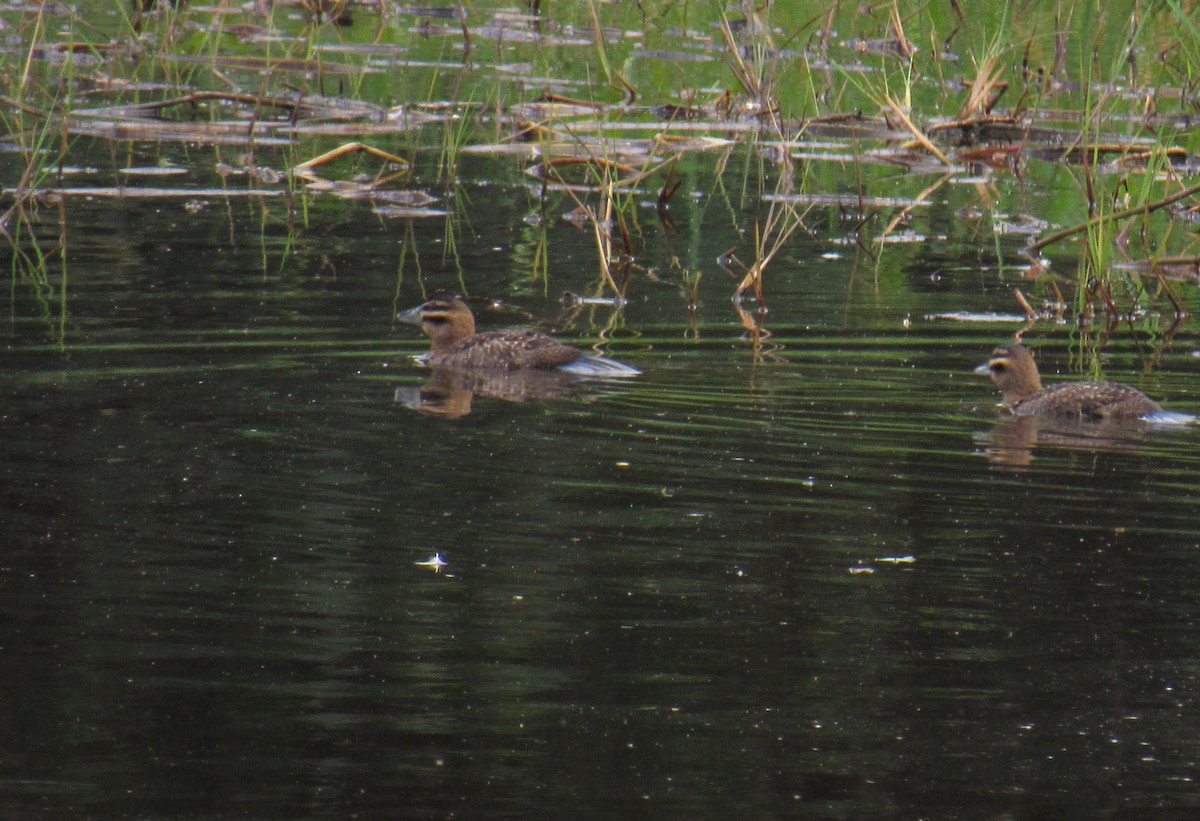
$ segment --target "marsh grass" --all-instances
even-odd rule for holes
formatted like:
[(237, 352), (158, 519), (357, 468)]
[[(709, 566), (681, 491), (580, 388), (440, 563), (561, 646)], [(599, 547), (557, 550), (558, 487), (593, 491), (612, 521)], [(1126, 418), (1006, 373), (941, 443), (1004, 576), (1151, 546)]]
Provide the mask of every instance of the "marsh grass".
[[(0, 70), (4, 82), (3, 107), (0, 111), (0, 124), (14, 144), (21, 161), (21, 175), (0, 205), (0, 234), (11, 248), (10, 269), (13, 282), (29, 282), (50, 336), (62, 346), (67, 322), (69, 225), (63, 198), (42, 195), (50, 180), (59, 180), (71, 147), (71, 139), (61, 118), (54, 112), (70, 108), (74, 99), (75, 78), (73, 54), (66, 56), (59, 65), (58, 74), (43, 89), (37, 54), (43, 48), (47, 25), (45, 10), (38, 8), (29, 22), (29, 43), (16, 78), (6, 70)], [(55, 245), (49, 244), (38, 229), (44, 224), (40, 214), (46, 210), (53, 211), (57, 228)], [(44, 99), (45, 108), (30, 106), (23, 100)], [(55, 277), (58, 284), (57, 294), (54, 288)]]
[[(395, 189), (433, 184), (447, 197), (445, 261), (457, 263), (458, 227), (472, 211), (458, 183), (463, 153), (491, 143), (497, 155), (536, 156), (539, 221), (525, 245), (532, 277), (549, 287), (555, 236), (547, 227), (555, 198), (567, 198), (583, 214), (596, 255), (598, 290), (620, 299), (645, 271), (638, 203), (646, 189), (659, 192), (656, 210), (667, 234), (672, 173), (680, 158), (730, 144), (712, 158), (710, 186), (701, 202), (724, 201), (732, 236), (750, 211), (733, 297), (771, 298), (767, 269), (788, 249), (821, 195), (840, 203), (849, 192), (860, 201), (853, 219), (839, 221), (847, 236), (884, 238), (913, 223), (964, 174), (981, 175), (994, 194), (978, 198), (977, 207), (995, 211), (1003, 187), (1024, 186), (1048, 164), (1065, 165), (1077, 185), (1036, 217), (1052, 225), (1027, 243), (1044, 292), (1058, 299), (1061, 288), (1081, 319), (1091, 310), (1126, 315), (1158, 301), (1180, 314), (1195, 297), (1195, 285), (1168, 282), (1154, 261), (1200, 257), (1178, 219), (1200, 190), (1188, 184), (1199, 137), (1180, 126), (1195, 114), (1200, 83), (1200, 29), (1183, 3), (1135, 4), (1123, 14), (1096, 0), (1037, 10), (1028, 4), (936, 4), (908, 11), (897, 2), (730, 6), (610, 4), (581, 0), (513, 15), (483, 3), (443, 10), (355, 4), (353, 27), (332, 26), (326, 6), (305, 15), (278, 3), (250, 14), (183, 6), (141, 14), (124, 5), (107, 17), (89, 10), (54, 19), (50, 6), (3, 13), (21, 43), (21, 57), (0, 67), (3, 126), (20, 159), (20, 174), (4, 180), (3, 225), (23, 271), (45, 265), (55, 253), (31, 249), (45, 199), (63, 186), (54, 173), (87, 145), (111, 145), (113, 192), (136, 196), (116, 176), (123, 162), (187, 143), (193, 162), (235, 138), (257, 166), (296, 167), (286, 220), (302, 219), (317, 198), (395, 194)], [(318, 157), (326, 133), (403, 160), (363, 182), (298, 187), (308, 169), (287, 157)], [(693, 312), (702, 270), (682, 271), (682, 302)], [(895, 264), (877, 249), (862, 254), (870, 266)], [(744, 158), (741, 180), (729, 179), (730, 157)], [(897, 205), (882, 202), (898, 183), (904, 191)], [(511, 129), (537, 132), (503, 146)], [(413, 125), (419, 115), (438, 125), (427, 131)], [(88, 92), (78, 91), (85, 62)]]

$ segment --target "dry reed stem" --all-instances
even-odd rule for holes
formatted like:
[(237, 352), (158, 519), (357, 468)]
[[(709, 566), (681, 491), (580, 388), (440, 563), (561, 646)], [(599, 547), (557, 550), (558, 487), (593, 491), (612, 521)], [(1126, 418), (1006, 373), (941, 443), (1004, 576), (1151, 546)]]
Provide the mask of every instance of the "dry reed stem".
[(1198, 274), (1200, 274), (1200, 256), (1190, 256), (1161, 257), (1146, 261), (1153, 266), (1169, 266), (1192, 267), (1196, 268)]
[(764, 270), (802, 224), (802, 220), (792, 205), (777, 200), (772, 202), (766, 219), (763, 225), (756, 225), (755, 242), (756, 258), (735, 290), (735, 297), (739, 297), (749, 289), (753, 289), (756, 298), (761, 306), (765, 304), (762, 283)]
[[(612, 161), (606, 158), (591, 155), (591, 150), (573, 131), (567, 130), (590, 155), (584, 158), (565, 158), (538, 164), (547, 171), (542, 180), (548, 180), (552, 170), (567, 194), (575, 203), (578, 210), (584, 214), (591, 226), (598, 254), (598, 262), (602, 278), (617, 298), (624, 300), (624, 288), (617, 283), (613, 275), (611, 265), (613, 242), (612, 227), (614, 215), (614, 198), (618, 183), (610, 174), (615, 171), (622, 173), (628, 170), (636, 175), (632, 178), (621, 178), (621, 186), (646, 177), (662, 165), (639, 172), (635, 169)], [(598, 180), (596, 187), (601, 197), (600, 216), (583, 202), (570, 185), (566, 184), (555, 170), (558, 165), (571, 165), (582, 164), (601, 172), (609, 172)], [(624, 230), (623, 218), (619, 217)]]
[(881, 237), (886, 237), (919, 205), (924, 204), (929, 197), (953, 178), (953, 173), (947, 173), (940, 177), (916, 196), (913, 201), (898, 212), (889, 222), (882, 232)]
[(545, 93), (538, 98), (540, 102), (560, 103), (589, 108), (597, 110), (607, 108), (608, 104), (606, 103), (588, 100), (584, 100), (551, 93)]
[(606, 45), (604, 40), (603, 31), (595, 5), (594, 0), (588, 0), (588, 7), (592, 22), (597, 53), (609, 85), (618, 85), (623, 88), (627, 96), (626, 103), (631, 104), (637, 100), (639, 95), (636, 90), (610, 63), (607, 57)]
[(582, 165), (599, 168), (608, 171), (614, 171), (624, 178), (628, 178), (641, 173), (634, 167), (601, 157), (590, 156), (584, 157), (567, 157), (548, 160), (540, 164), (548, 170), (577, 165)]
[(308, 107), (300, 96), (294, 99), (271, 97), (242, 93), (214, 91), (195, 91), (172, 99), (116, 106), (111, 109), (99, 109), (117, 111), (155, 111), (166, 108), (215, 100), (284, 109), (295, 111)]
[(904, 112), (899, 104), (888, 95), (885, 95), (885, 102), (891, 110), (924, 148), (946, 166), (952, 165), (951, 161), (921, 132)]
[(992, 97), (992, 90), (1001, 85), (999, 78), (1003, 68), (999, 64), (999, 57), (995, 54), (989, 54), (978, 67), (975, 80), (971, 82), (968, 94), (955, 118), (960, 121), (981, 115), (987, 115), (1000, 96)]
[(898, 9), (898, 5), (894, 2), (889, 14), (889, 21), (899, 49), (902, 55), (907, 60), (910, 62), (916, 51), (910, 40), (906, 37), (900, 15)]
[(621, 294), (613, 277), (611, 269), (612, 239), (611, 230), (606, 230), (604, 226), (611, 225), (612, 213), (612, 199), (610, 186), (604, 185), (601, 190), (603, 217), (599, 218), (589, 209), (585, 209), (590, 218), (592, 224), (594, 239), (597, 247), (600, 271), (603, 279), (617, 296)]
[(17, 109), (26, 114), (43, 119), (47, 119), (51, 116), (49, 112), (34, 107), (14, 98), (4, 95), (0, 95), (0, 104)]
[(1018, 119), (1013, 116), (993, 115), (985, 114), (977, 117), (957, 118), (953, 120), (934, 124), (929, 126), (925, 131), (932, 133), (957, 128), (961, 129), (985, 126), (1018, 126)]
[(734, 76), (745, 92), (756, 101), (760, 101), (763, 95), (762, 83), (754, 75), (742, 57), (729, 25), (728, 19), (722, 14), (721, 25), (721, 31), (726, 47), (724, 54), (728, 65)]
[(1200, 194), (1200, 184), (1195, 184), (1154, 202), (1139, 205), (1108, 214), (1103, 214), (1076, 225), (1056, 232), (1025, 247), (1024, 253), (1033, 254), (1054, 243), (1109, 221), (1124, 219), (1128, 217), (1151, 213), (1188, 197)]
[(294, 173), (310, 170), (339, 158), (349, 153), (364, 152), (376, 157), (399, 165), (406, 168), (409, 164), (403, 159), (364, 143), (356, 142), (351, 142), (338, 147), (298, 165), (293, 168)]
[(1013, 291), (1015, 298), (1022, 307), (1028, 319), (1034, 319), (1039, 316), (1038, 312), (1033, 308), (1019, 288), (1014, 288)]

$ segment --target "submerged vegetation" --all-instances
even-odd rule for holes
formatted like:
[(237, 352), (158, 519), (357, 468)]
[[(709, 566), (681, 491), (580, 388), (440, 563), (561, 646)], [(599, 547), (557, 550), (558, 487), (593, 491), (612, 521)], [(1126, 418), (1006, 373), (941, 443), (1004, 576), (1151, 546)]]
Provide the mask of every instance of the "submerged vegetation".
[[(964, 4), (951, 0), (923, 4), (598, 2), (403, 6), (385, 1), (132, 4), (86, 0), (78, 5), (13, 5), (0, 12), (5, 56), (0, 71), (0, 230), (11, 251), (13, 281), (30, 283), (47, 309), (66, 303), (72, 203), (149, 197), (199, 203), (244, 197), (292, 237), (321, 197), (364, 202), (385, 221), (445, 220), (443, 255), (454, 260), (472, 207), (459, 194), (474, 157), (499, 161), (530, 200), (522, 261), (530, 278), (550, 287), (554, 223), (563, 215), (588, 235), (595, 252), (595, 291), (584, 298), (620, 305), (641, 276), (676, 277), (689, 313), (705, 267), (727, 269), (734, 299), (757, 350), (772, 289), (769, 272), (798, 233), (819, 234), (855, 253), (865, 271), (881, 265), (886, 247), (937, 242), (948, 228), (927, 216), (952, 204), (954, 225), (1015, 273), (1011, 308), (1111, 332), (1143, 321), (1172, 323), (1189, 311), (1200, 270), (1195, 224), (1200, 207), (1194, 122), (1200, 115), (1200, 29), (1181, 2)], [(679, 213), (694, 208), (727, 212), (735, 245), (717, 261), (672, 254), (652, 262), (642, 255), (647, 232), (680, 235)], [(419, 255), (407, 244), (400, 264), (420, 268)], [(287, 259), (264, 254), (264, 270), (287, 264)]]

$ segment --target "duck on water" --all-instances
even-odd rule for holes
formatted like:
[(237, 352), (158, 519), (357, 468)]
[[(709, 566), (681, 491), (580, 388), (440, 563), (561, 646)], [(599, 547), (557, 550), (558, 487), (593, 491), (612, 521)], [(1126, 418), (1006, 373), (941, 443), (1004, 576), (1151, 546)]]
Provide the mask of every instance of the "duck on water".
[(600, 355), (587, 354), (576, 348), (563, 344), (540, 332), (524, 328), (476, 332), (474, 316), (468, 306), (459, 298), (436, 298), (396, 315), (400, 321), (420, 326), (432, 341), (431, 350), (420, 358), (427, 365), (437, 368), (479, 369), (507, 371), (530, 369), (541, 370), (556, 370), (583, 376), (605, 378), (625, 378), (639, 375), (639, 370)]
[(1001, 407), (1015, 416), (1036, 416), (1099, 422), (1108, 420), (1143, 421), (1158, 424), (1185, 424), (1197, 421), (1194, 416), (1165, 410), (1143, 393), (1130, 386), (1107, 381), (1057, 383), (1043, 388), (1037, 366), (1029, 350), (1019, 344), (996, 347), (988, 361), (975, 369), (976, 373), (989, 376), (1001, 392)]

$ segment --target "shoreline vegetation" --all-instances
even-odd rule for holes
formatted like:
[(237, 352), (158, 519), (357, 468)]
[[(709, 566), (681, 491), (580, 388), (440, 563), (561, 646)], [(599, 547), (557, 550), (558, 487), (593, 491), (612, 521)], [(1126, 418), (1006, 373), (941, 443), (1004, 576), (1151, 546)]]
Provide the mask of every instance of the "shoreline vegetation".
[[(542, 244), (529, 262), (531, 277), (547, 279), (556, 208), (588, 235), (595, 249), (596, 298), (618, 307), (646, 266), (640, 255), (645, 231), (672, 232), (681, 211), (717, 200), (725, 204), (742, 241), (712, 264), (731, 275), (731, 295), (756, 346), (771, 293), (770, 272), (796, 235), (834, 226), (844, 244), (871, 261), (890, 243), (921, 243), (929, 233), (921, 215), (954, 187), (974, 188), (972, 204), (955, 215), (971, 230), (986, 221), (1018, 276), (1011, 305), (1029, 318), (1101, 325), (1106, 337), (1150, 308), (1178, 320), (1189, 313), (1200, 271), (1194, 224), (1200, 217), (1196, 123), (1200, 116), (1200, 32), (1184, 3), (996, 3), (983, 12), (951, 0), (902, 12), (899, 4), (599, 2), (403, 6), (385, 1), (161, 5), (137, 0), (132, 6), (103, 2), (20, 6), (0, 12), (6, 54), (0, 74), (0, 116), (3, 120), (0, 231), (12, 252), (14, 278), (65, 289), (71, 209), (84, 200), (259, 198), (281, 223), (294, 225), (310, 202), (326, 197), (365, 202), (379, 220), (445, 220), (448, 254), (455, 254), (465, 165), (480, 157), (500, 162), (537, 201)], [(678, 266), (690, 312), (703, 271)], [(646, 223), (646, 202), (660, 226)]]

